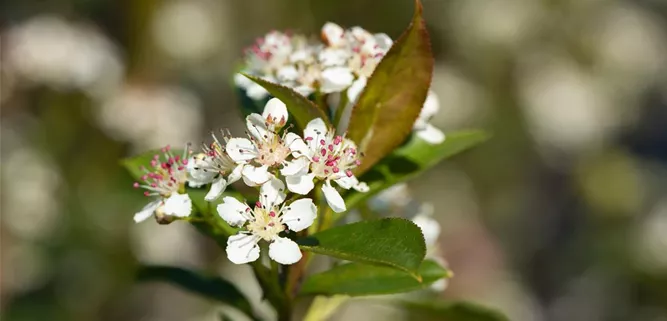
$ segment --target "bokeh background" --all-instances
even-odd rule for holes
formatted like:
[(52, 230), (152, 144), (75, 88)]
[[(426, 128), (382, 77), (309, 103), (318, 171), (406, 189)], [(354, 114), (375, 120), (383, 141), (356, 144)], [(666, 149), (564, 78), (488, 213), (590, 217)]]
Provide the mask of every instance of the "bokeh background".
[[(447, 161), (410, 184), (414, 198), (434, 204), (436, 218), (444, 225), (439, 244), (456, 275), (441, 298), (471, 300), (497, 308), (517, 321), (663, 321), (667, 319), (667, 6), (666, 0), (424, 0), (425, 14), (437, 60), (432, 89), (440, 96), (441, 110), (433, 122), (446, 132), (467, 128), (486, 128), (494, 133), (493, 139), (479, 148)], [(135, 225), (131, 215), (146, 202), (119, 165), (119, 159), (158, 146), (203, 141), (210, 130), (227, 127), (240, 134), (239, 96), (230, 81), (244, 50), (257, 37), (273, 29), (317, 34), (323, 22), (334, 21), (346, 27), (357, 25), (396, 38), (411, 19), (412, 1), (328, 0), (121, 0), (4, 0), (1, 14), (1, 239), (0, 318), (7, 321), (34, 320), (216, 320), (225, 308), (166, 284), (134, 284), (134, 273), (139, 263), (168, 264), (225, 274), (259, 303), (258, 290), (245, 266), (231, 266), (218, 248), (184, 223), (159, 226), (151, 222)], [(351, 302), (334, 315), (337, 320), (398, 320), (410, 317), (382, 304)]]

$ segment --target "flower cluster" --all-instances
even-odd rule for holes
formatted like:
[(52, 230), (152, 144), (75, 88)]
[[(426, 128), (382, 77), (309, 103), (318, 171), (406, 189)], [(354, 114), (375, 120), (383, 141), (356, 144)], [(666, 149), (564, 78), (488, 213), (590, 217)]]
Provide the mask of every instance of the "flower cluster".
[[(352, 107), (365, 87), (369, 78), (383, 57), (387, 54), (393, 43), (392, 39), (387, 35), (382, 33), (373, 34), (358, 26), (347, 29), (328, 21), (321, 29), (321, 41), (313, 41), (302, 35), (296, 35), (274, 31), (257, 40), (253, 46), (246, 50), (244, 72), (291, 88), (305, 96), (315, 93), (319, 95), (329, 95), (329, 107), (333, 113), (338, 107), (346, 110), (337, 126), (338, 132), (345, 132)], [(436, 94), (430, 91), (421, 113), (414, 125), (414, 131), (417, 136), (431, 144), (438, 144), (445, 140), (445, 135), (428, 121), (438, 112), (439, 106)], [(264, 88), (238, 73), (235, 78), (236, 85), (244, 89), (247, 96), (254, 100), (264, 100), (269, 94)], [(340, 95), (346, 95), (346, 106), (339, 106)]]
[[(217, 206), (217, 213), (231, 226), (240, 227), (242, 231), (228, 239), (227, 254), (232, 262), (239, 264), (255, 261), (259, 256), (258, 241), (263, 240), (269, 243), (269, 257), (282, 264), (293, 264), (301, 258), (301, 253), (296, 243), (280, 234), (288, 230), (298, 232), (307, 228), (314, 222), (318, 210), (312, 199), (302, 197), (309, 194), (319, 181), (325, 200), (334, 212), (346, 211), (344, 200), (330, 181), (336, 182), (339, 187), (364, 192), (368, 190), (368, 186), (357, 179), (351, 171), (362, 162), (354, 142), (339, 135), (319, 118), (311, 120), (304, 130), (303, 137), (290, 131), (286, 125), (288, 118), (287, 108), (282, 101), (274, 98), (267, 102), (262, 114), (251, 114), (246, 118), (247, 138), (231, 136), (230, 132), (221, 132), (221, 137), (214, 135), (212, 143), (203, 145), (200, 153), (193, 153), (188, 147), (182, 155), (174, 156), (169, 147), (164, 148), (161, 156), (156, 154), (151, 161), (151, 169), (142, 169), (147, 173), (133, 186), (146, 189), (145, 196), (158, 197), (135, 215), (135, 221), (140, 222), (153, 215), (161, 222), (170, 222), (175, 219), (189, 216), (192, 211), (192, 202), (186, 192), (185, 186), (198, 187), (211, 184), (205, 200), (210, 202), (219, 198), (229, 184), (241, 180), (250, 187), (259, 187), (259, 201), (252, 207), (232, 197), (224, 197), (222, 203)], [(292, 202), (286, 201), (288, 192), (293, 193)]]

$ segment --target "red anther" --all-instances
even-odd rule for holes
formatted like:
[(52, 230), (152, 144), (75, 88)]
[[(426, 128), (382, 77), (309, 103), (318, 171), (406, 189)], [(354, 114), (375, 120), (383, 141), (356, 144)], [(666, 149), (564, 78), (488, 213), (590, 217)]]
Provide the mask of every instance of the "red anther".
[(261, 207), (262, 206), (261, 202), (257, 201), (256, 200), (255, 206), (257, 207)]
[(134, 182), (133, 185), (134, 188), (139, 188), (139, 186), (140, 186), (138, 182)]
[(330, 151), (333, 151), (334, 147), (331, 143), (330, 145), (329, 143), (328, 148)]
[(345, 171), (347, 177), (352, 177), (353, 175), (352, 171), (348, 169), (347, 171), (346, 169), (346, 173)]
[(245, 212), (250, 212), (251, 210), (248, 206), (245, 210)]
[(158, 160), (159, 159), (159, 155), (155, 154), (153, 157), (153, 159)]
[(175, 161), (178, 162), (182, 159), (181, 158), (180, 155), (176, 155), (174, 158)]
[(313, 156), (312, 160), (315, 162), (319, 162), (320, 158), (319, 156)]
[(334, 140), (334, 144), (337, 145), (341, 143), (342, 141), (342, 137), (340, 136), (336, 136)]
[(359, 166), (360, 164), (361, 166), (361, 161), (359, 160), (355, 160), (355, 165)]
[(272, 222), (271, 221), (268, 225), (268, 226), (273, 227), (275, 224)]
[(167, 169), (168, 168), (168, 164), (166, 163), (161, 163), (161, 167), (164, 169)]
[(325, 174), (329, 174), (329, 172), (326, 168), (324, 171)]
[(155, 160), (151, 160), (150, 164), (151, 164), (152, 167), (156, 167), (157, 165), (157, 161)]
[(273, 211), (272, 210), (269, 214), (270, 217), (275, 217), (276, 215), (277, 214)]
[(322, 156), (325, 156), (326, 154), (326, 149), (322, 148), (320, 152)]
[(313, 137), (307, 137), (306, 136), (305, 141), (309, 141), (313, 140)]
[(155, 183), (151, 183), (150, 186), (154, 188), (158, 187), (157, 186), (157, 184)]
[(165, 146), (166, 151), (169, 151), (171, 149), (170, 145), (166, 145), (168, 146)]
[(170, 157), (169, 159), (168, 157), (167, 163), (170, 165), (174, 164), (175, 160), (174, 159)]
[(333, 167), (333, 169), (332, 169), (334, 173), (338, 173), (339, 172), (339, 168), (337, 167)]
[(180, 171), (182, 171), (184, 168), (184, 166), (179, 166), (178, 169)]
[(189, 159), (183, 159), (182, 163), (183, 165), (187, 165), (189, 161), (187, 160)]
[(150, 197), (150, 193), (147, 191), (145, 191), (144, 194), (144, 196), (148, 197), (149, 195)]
[(143, 175), (141, 178), (141, 180), (145, 181), (146, 179), (147, 181), (148, 176), (147, 178), (148, 175)]
[(325, 145), (326, 143), (324, 139), (321, 139), (320, 142), (321, 145)]

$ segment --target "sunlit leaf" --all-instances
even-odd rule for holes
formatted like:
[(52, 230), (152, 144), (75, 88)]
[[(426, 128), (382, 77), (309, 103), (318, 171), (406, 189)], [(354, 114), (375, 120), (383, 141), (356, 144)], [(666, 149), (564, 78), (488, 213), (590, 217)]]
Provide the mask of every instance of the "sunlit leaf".
[(375, 195), (397, 183), (403, 182), (418, 175), (437, 164), (442, 160), (462, 152), (487, 140), (491, 136), (483, 131), (476, 130), (448, 133), (445, 141), (437, 145), (432, 145), (416, 137), (407, 144), (398, 149), (378, 163), (373, 169), (362, 176), (360, 180), (366, 182), (371, 189), (365, 193), (353, 191), (348, 192), (345, 196), (346, 205), (348, 209), (352, 209)]
[(427, 94), (430, 85), (434, 63), (428, 34), (422, 15), (422, 6), (419, 0), (415, 0), (415, 12), (411, 23), (390, 49), (375, 69), (357, 103), (353, 109), (348, 130), (348, 137), (355, 141), (365, 154), (362, 164), (355, 170), (359, 174), (364, 172), (402, 143), (411, 132), (414, 123), (419, 115)]
[(431, 260), (425, 260), (417, 271), (422, 278), (421, 283), (408, 273), (387, 266), (371, 265), (356, 263), (350, 263), (337, 266), (327, 271), (309, 276), (304, 283), (301, 290), (301, 294), (321, 294), (328, 295), (343, 294), (351, 296), (358, 296), (399, 293), (423, 289), (440, 279), (451, 276), (450, 272)]
[(405, 271), (418, 278), (418, 270), (423, 260), (426, 250), (423, 236), (419, 227), (410, 221), (402, 218), (386, 218), (378, 220), (359, 222), (332, 228), (316, 233), (311, 236), (297, 241), (304, 250), (352, 261), (390, 266), (397, 269)]

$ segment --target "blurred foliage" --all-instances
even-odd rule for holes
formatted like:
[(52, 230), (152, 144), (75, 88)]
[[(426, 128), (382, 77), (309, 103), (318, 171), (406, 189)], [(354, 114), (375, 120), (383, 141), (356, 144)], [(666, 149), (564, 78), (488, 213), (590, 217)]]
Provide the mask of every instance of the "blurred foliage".
[[(437, 167), (410, 185), (418, 199), (433, 203), (444, 228), (440, 246), (454, 275), (443, 297), (469, 299), (500, 308), (513, 320), (660, 320), (667, 316), (667, 110), (666, 90), (667, 6), (664, 1), (426, 0), (423, 7), (437, 63), (432, 89), (440, 94), (442, 110), (433, 122), (447, 132), (470, 127), (484, 127), (495, 136), (479, 148)], [(133, 225), (132, 215), (145, 201), (117, 160), (160, 145), (202, 141), (209, 130), (227, 126), (239, 134), (242, 130), (237, 93), (230, 80), (245, 47), (270, 29), (289, 29), (316, 34), (325, 21), (332, 20), (344, 26), (360, 25), (369, 30), (385, 32), (395, 39), (410, 19), (412, 1), (224, 1), (202, 0), (183, 1), (11, 0), (3, 4), (2, 16), (2, 162), (0, 319), (7, 320), (219, 320), (216, 305), (160, 284), (134, 284), (139, 263), (176, 265), (225, 274), (242, 290), (250, 274), (220, 263), (217, 246), (201, 239), (190, 227), (173, 226), (157, 230), (149, 224)], [(5, 40), (11, 29), (40, 14), (52, 14), (108, 37), (124, 67), (120, 91), (102, 99), (87, 90), (15, 79)], [(150, 102), (157, 87), (185, 89), (192, 97), (167, 100), (181, 102), (178, 108)], [(128, 97), (128, 87), (147, 95), (125, 110), (106, 101)], [(334, 316), (343, 319), (358, 312), (350, 301)], [(376, 310), (360, 302), (363, 312), (382, 315), (383, 307)], [(110, 64), (104, 64), (102, 75), (112, 75)], [(410, 318), (393, 312), (392, 318)]]

